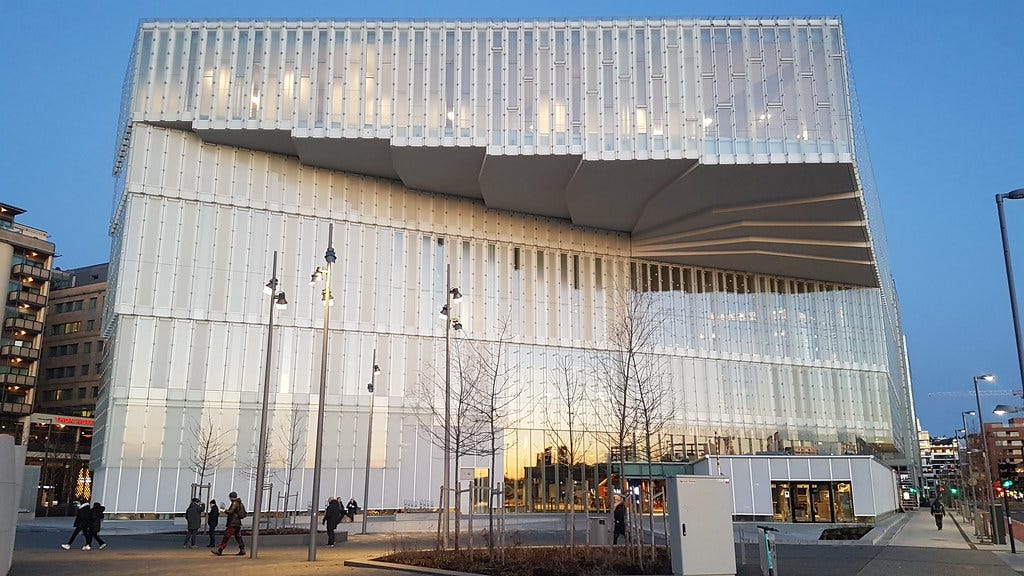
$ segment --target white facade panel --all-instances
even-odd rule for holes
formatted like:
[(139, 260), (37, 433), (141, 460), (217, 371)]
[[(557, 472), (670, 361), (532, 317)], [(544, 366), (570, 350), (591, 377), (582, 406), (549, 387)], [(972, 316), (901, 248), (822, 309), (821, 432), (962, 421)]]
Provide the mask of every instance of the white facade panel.
[[(195, 475), (187, 472), (188, 455), (167, 452), (167, 441), (187, 445), (188, 431), (207, 416), (236, 443), (234, 454), (215, 469), (215, 491), (228, 491), (251, 462), (251, 442), (239, 434), (256, 428), (266, 335), (266, 300), (262, 293), (272, 252), (278, 251), (280, 286), (288, 293), (289, 308), (277, 315), (270, 372), (272, 404), (315, 413), (320, 373), (321, 303), (305, 281), (326, 247), (329, 223), (337, 253), (328, 354), (324, 495), (360, 487), (364, 471), (366, 391), (371, 350), (377, 348), (384, 372), (378, 380), (371, 499), (390, 509), (437, 498), (441, 460), (425, 429), (438, 425), (427, 406), (442, 399), (444, 326), (435, 316), (444, 300), (446, 263), (467, 301), (458, 312), (457, 351), (504, 341), (512, 409), (503, 423), (507, 441), (494, 476), (520, 483), (507, 491), (510, 506), (542, 508), (558, 486), (526, 488), (541, 453), (552, 445), (544, 406), (538, 403), (564, 355), (585, 363), (608, 350), (618, 293), (630, 289), (649, 295), (666, 322), (655, 348), (664, 361), (672, 429), (693, 453), (751, 453), (794, 445), (848, 452), (866, 443), (897, 445), (905, 423), (894, 419), (904, 401), (886, 344), (884, 295), (869, 282), (827, 282), (794, 275), (635, 259), (639, 245), (631, 233), (572, 225), (566, 220), (489, 207), (532, 192), (533, 185), (502, 181), (500, 190), (466, 188), (451, 157), (484, 145), (483, 166), (523, 156), (577, 155), (576, 172), (621, 190), (577, 203), (583, 212), (619, 214), (637, 207), (615, 204), (620, 196), (699, 197), (667, 189), (635, 190), (656, 167), (647, 158), (679, 158), (672, 170), (765, 159), (780, 163), (853, 162), (841, 31), (836, 21), (717, 24), (701, 21), (652, 20), (635, 22), (473, 23), (228, 23), (141, 26), (131, 84), (123, 194), (114, 213), (109, 330), (113, 341), (97, 428), (97, 486), (120, 510), (175, 510)], [(593, 434), (583, 441), (586, 461), (603, 462), (607, 451)], [(314, 439), (305, 431), (306, 456), (296, 475), (309, 477)], [(842, 201), (860, 217), (861, 205), (855, 195)], [(152, 498), (132, 486), (159, 486)], [(187, 130), (158, 127), (145, 121), (168, 122)], [(541, 189), (557, 175), (538, 176)], [(786, 471), (808, 477), (822, 470)], [(333, 158), (363, 166), (330, 165)]]

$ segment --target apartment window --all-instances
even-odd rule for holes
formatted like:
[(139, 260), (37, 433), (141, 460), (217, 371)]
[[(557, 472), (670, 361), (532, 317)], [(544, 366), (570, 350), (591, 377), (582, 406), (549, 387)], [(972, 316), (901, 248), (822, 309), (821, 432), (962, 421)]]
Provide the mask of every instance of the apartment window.
[(87, 342), (83, 343), (83, 353), (89, 355), (87, 354), (91, 354), (92, 350), (92, 342)]
[(56, 356), (73, 355), (78, 354), (78, 343), (73, 344), (69, 344), (49, 347), (48, 351), (48, 355), (52, 357)]
[(86, 330), (89, 331), (93, 331), (94, 327), (94, 322), (96, 322), (92, 319), (88, 319), (86, 325)]
[(98, 341), (97, 344), (97, 351), (98, 353), (102, 353), (104, 349), (104, 341)]
[(81, 399), (85, 399), (86, 397), (86, 393), (87, 389), (84, 387), (79, 387), (78, 390), (78, 398)]
[(101, 364), (97, 363), (94, 367), (94, 374), (100, 374), (101, 370)]
[(92, 396), (93, 398), (97, 398), (98, 396), (99, 387), (97, 386), (93, 386), (92, 389)]
[(66, 323), (57, 324), (51, 325), (51, 335), (70, 334), (78, 332), (81, 330), (81, 322), (79, 321)]
[(89, 299), (88, 309), (93, 310), (95, 310), (97, 306), (97, 298), (94, 297)]
[(89, 371), (89, 364), (85, 364), (80, 366), (80, 373), (83, 377), (84, 376), (88, 375)]

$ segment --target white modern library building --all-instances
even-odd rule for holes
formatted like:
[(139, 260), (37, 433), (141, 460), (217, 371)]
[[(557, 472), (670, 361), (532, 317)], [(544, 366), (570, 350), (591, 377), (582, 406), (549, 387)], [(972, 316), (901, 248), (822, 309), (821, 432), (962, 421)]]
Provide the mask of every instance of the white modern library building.
[[(336, 495), (376, 510), (436, 509), (444, 482), (444, 406), (448, 400), (451, 481), (501, 484), (508, 511), (546, 510), (564, 506), (569, 482), (593, 496), (612, 473), (609, 461), (695, 461), (707, 455), (869, 454), (912, 469), (918, 455), (909, 378), (877, 199), (861, 139), (840, 21), (826, 18), (795, 20), (261, 21), (158, 21), (139, 25), (124, 88), (114, 172), (120, 184), (111, 223), (112, 247), (105, 327), (109, 342), (93, 443), (94, 497), (117, 513), (167, 513), (181, 510), (195, 484), (210, 484), (214, 498), (233, 490), (253, 501), (264, 381), (269, 381), (268, 509), (287, 491), (305, 508), (311, 500), (321, 380), (325, 381), (320, 502)], [(327, 328), (322, 289), (308, 283), (330, 244), (335, 252)], [(275, 276), (288, 304), (269, 319), (273, 298), (262, 289)], [(623, 348), (624, 324), (646, 335)]]

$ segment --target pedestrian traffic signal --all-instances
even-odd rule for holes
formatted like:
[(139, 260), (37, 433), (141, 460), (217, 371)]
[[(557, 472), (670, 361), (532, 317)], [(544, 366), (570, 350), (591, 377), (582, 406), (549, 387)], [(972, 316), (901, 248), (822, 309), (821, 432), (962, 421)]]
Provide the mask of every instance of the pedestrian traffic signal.
[(1008, 479), (1003, 481), (1002, 480), (1001, 486), (1002, 484), (1002, 487), (1007, 489), (1013, 486), (1014, 483), (1013, 480)]
[(959, 490), (957, 487), (950, 487), (950, 491), (953, 496), (954, 494), (954, 496), (958, 494)]

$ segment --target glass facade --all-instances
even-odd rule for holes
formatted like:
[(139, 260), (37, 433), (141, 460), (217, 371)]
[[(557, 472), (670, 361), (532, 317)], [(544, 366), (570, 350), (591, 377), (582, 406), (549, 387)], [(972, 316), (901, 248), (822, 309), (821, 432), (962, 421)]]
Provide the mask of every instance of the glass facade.
[[(611, 336), (623, 294), (644, 295), (660, 325), (646, 352), (658, 357), (670, 416), (651, 441), (655, 458), (667, 460), (768, 451), (855, 453), (864, 445), (898, 445), (913, 423), (901, 414), (909, 399), (907, 383), (892, 367), (902, 361), (885, 288), (636, 259), (629, 233), (580, 227), (561, 219), (490, 209), (476, 199), (417, 191), (399, 181), (320, 168), (260, 149), (260, 138), (285, 129), (298, 138), (386, 138), (394, 146), (486, 146), (489, 154), (577, 154), (597, 159), (690, 157), (711, 163), (779, 154), (793, 162), (853, 161), (845, 66), (839, 22), (656, 21), (637, 22), (397, 23), (148, 23), (141, 25), (125, 97), (124, 139), (116, 160), (121, 193), (112, 220), (112, 254), (104, 328), (110, 340), (93, 453), (98, 495), (113, 511), (174, 511), (192, 478), (189, 429), (208, 418), (238, 450), (214, 473), (215, 490), (247, 490), (237, 478), (251, 465), (258, 418), (266, 329), (264, 287), (271, 252), (281, 253), (280, 287), (288, 292), (289, 308), (275, 315), (271, 407), (274, 422), (317, 409), (321, 313), (319, 293), (303, 288), (327, 245), (327, 223), (334, 223), (335, 264), (324, 445), (324, 497), (361, 492), (365, 469), (365, 435), (373, 433), (368, 508), (417, 509), (436, 505), (442, 461), (430, 408), (442, 402), (445, 355), (444, 323), (436, 317), (446, 298), (446, 265), (464, 296), (452, 353), (456, 365), (475, 348), (503, 348), (501, 393), (506, 401), (494, 478), (507, 484), (506, 503), (513, 510), (557, 507), (570, 480), (596, 489), (608, 475), (608, 446), (598, 364), (615, 349)], [(583, 368), (587, 396), (580, 402), (578, 447), (573, 464), (558, 462), (566, 427), (551, 386), (569, 364)], [(294, 472), (307, 502), (315, 423), (302, 436), (308, 456)], [(373, 349), (383, 373), (375, 379), (374, 427), (367, 431), (369, 373)], [(236, 130), (235, 143), (211, 143), (197, 131)], [(458, 464), (486, 477), (488, 458), (468, 456)], [(272, 439), (272, 461), (283, 460)]]
[(392, 144), (482, 146), (517, 154), (583, 154), (588, 158), (674, 158), (809, 155), (806, 161), (835, 161), (852, 155), (852, 133), (842, 33), (838, 20), (820, 19), (799, 22), (682, 20), (503, 22), (246, 22), (146, 23), (140, 28), (128, 97), (132, 121), (195, 122), (197, 127), (296, 130), (301, 134), (389, 139)]

